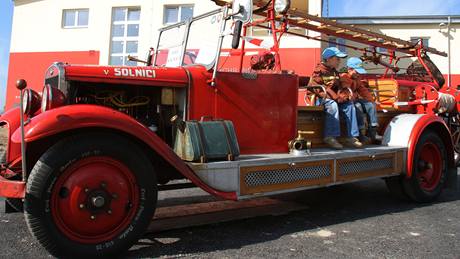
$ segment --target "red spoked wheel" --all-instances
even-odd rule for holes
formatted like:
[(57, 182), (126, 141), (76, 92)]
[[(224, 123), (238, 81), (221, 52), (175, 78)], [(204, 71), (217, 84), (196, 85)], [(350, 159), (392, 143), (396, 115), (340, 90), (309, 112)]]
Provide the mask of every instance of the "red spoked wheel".
[(69, 239), (83, 243), (98, 243), (113, 239), (114, 237), (130, 223), (139, 205), (138, 199), (139, 193), (133, 173), (123, 164), (109, 157), (97, 157), (85, 158), (77, 162), (66, 170), (56, 183), (53, 189), (51, 203), (51, 212), (54, 220), (60, 231), (66, 235)]
[(442, 172), (442, 160), (441, 151), (437, 145), (431, 142), (425, 142), (421, 148), (419, 159), (416, 165), (418, 168), (418, 172), (417, 177), (420, 183), (421, 189), (427, 192), (433, 191), (439, 184), (441, 178)]
[(423, 132), (421, 136), (417, 142), (413, 158), (413, 166), (411, 178), (407, 179), (403, 178), (402, 181), (404, 192), (413, 200), (420, 202), (432, 202), (441, 194), (447, 175), (447, 154), (444, 143), (437, 133), (430, 130), (428, 130)]
[(151, 162), (137, 145), (125, 138), (115, 134), (105, 133), (90, 133), (75, 136), (58, 142), (42, 155), (31, 171), (27, 185), (24, 213), (30, 231), (44, 248), (58, 258), (65, 257), (79, 258), (88, 257), (111, 257), (124, 252), (140, 238), (152, 219), (155, 210), (157, 198), (157, 185), (156, 176)]

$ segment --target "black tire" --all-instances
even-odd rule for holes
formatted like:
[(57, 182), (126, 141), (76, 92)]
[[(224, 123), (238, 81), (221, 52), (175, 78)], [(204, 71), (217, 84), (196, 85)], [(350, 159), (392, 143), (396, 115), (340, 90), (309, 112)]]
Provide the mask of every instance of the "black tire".
[[(447, 175), (447, 152), (444, 143), (438, 134), (430, 130), (426, 130), (428, 131), (423, 132), (416, 145), (416, 146), (413, 158), (413, 166), (411, 178), (402, 180), (403, 185), (405, 193), (414, 201), (423, 203), (432, 202), (438, 198), (442, 191)], [(439, 160), (441, 171), (439, 180), (435, 186), (433, 190), (426, 190), (422, 188), (421, 183), (418, 176), (420, 170), (418, 164), (420, 159), (422, 148), (426, 143), (432, 143), (438, 150), (441, 157), (440, 162)]]
[[(26, 194), (24, 206), (26, 223), (32, 234), (47, 251), (58, 258), (111, 257), (118, 256), (134, 244), (142, 235), (151, 221), (155, 210), (157, 199), (157, 182), (152, 165), (138, 146), (125, 138), (115, 134), (90, 133), (74, 136), (63, 140), (54, 145), (42, 155), (31, 171), (26, 188)], [(110, 240), (94, 243), (84, 243), (73, 240), (61, 231), (53, 218), (53, 209), (50, 210), (53, 188), (69, 167), (82, 160), (102, 156), (113, 158), (128, 168), (135, 180), (135, 189), (139, 194), (134, 212), (130, 212), (133, 216), (125, 228), (114, 232), (116, 236)], [(126, 207), (127, 212), (131, 208)]]
[(391, 195), (396, 198), (403, 201), (408, 201), (410, 200), (409, 196), (405, 193), (404, 188), (402, 181), (404, 180), (404, 176), (398, 176), (400, 175), (396, 176), (388, 177), (384, 179), (387, 187)]

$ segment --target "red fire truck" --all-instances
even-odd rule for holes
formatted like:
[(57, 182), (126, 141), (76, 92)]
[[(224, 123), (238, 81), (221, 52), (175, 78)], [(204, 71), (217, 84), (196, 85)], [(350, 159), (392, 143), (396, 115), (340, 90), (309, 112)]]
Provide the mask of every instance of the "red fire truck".
[[(215, 1), (219, 9), (161, 29), (158, 43), (146, 60), (131, 59), (146, 64), (141, 66), (92, 66), (55, 63), (46, 71), (43, 90), (40, 94), (28, 88), (25, 80), (18, 80), (17, 87), (21, 93), (21, 106), (5, 112), (0, 118), (3, 140), (1, 151), (0, 196), (6, 198), (7, 209), (24, 210), (26, 222), (32, 234), (50, 253), (59, 257), (86, 256), (113, 256), (126, 250), (143, 235), (154, 214), (159, 190), (175, 179), (188, 179), (190, 183), (217, 197), (230, 200), (240, 200), (377, 178), (385, 180), (391, 192), (400, 197), (418, 202), (434, 201), (444, 188), (456, 186), (460, 131), (458, 90), (448, 86), (427, 54), (446, 56), (444, 52), (417, 43), (413, 43), (307, 14), (296, 5), (296, 1), (280, 0)], [(342, 46), (361, 53), (361, 58), (383, 72), (365, 76), (377, 106), (382, 141), (357, 149), (332, 150), (322, 143), (324, 107), (313, 101), (324, 86), (309, 86), (307, 78), (282, 69), (282, 60), (278, 53), (280, 40), (289, 40), (288, 35), (327, 42), (325, 36), (334, 36), (358, 44)], [(251, 69), (245, 57), (245, 46), (253, 42), (263, 46), (262, 41), (246, 34), (253, 27), (268, 29), (273, 37), (267, 55), (253, 58), (259, 70)], [(226, 59), (221, 54), (224, 44), (232, 44), (231, 57), (238, 60), (236, 72), (219, 71)], [(321, 37), (300, 33), (293, 27), (321, 33)], [(214, 38), (214, 43), (195, 44), (197, 40)], [(213, 151), (223, 149), (224, 156), (213, 156)]]

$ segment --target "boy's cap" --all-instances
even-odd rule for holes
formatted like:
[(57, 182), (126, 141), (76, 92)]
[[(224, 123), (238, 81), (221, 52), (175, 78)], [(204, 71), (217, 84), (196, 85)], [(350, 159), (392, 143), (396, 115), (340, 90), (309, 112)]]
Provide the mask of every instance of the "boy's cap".
[(325, 49), (324, 50), (322, 53), (322, 58), (326, 60), (327, 59), (332, 58), (330, 57), (336, 56), (340, 58), (344, 58), (347, 57), (347, 54), (339, 50), (338, 48), (334, 47), (330, 47)]
[(347, 60), (347, 67), (355, 70), (360, 74), (367, 74), (367, 72), (363, 67), (363, 63), (361, 59), (356, 57), (352, 57)]

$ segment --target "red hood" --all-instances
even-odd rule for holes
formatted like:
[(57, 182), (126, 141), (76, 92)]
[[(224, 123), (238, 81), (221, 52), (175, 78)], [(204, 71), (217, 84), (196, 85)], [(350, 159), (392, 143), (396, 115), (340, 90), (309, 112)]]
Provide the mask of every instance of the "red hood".
[(143, 66), (132, 67), (106, 66), (76, 65), (64, 65), (66, 80), (77, 81), (112, 83), (124, 84), (147, 85), (157, 85), (173, 87), (183, 87), (188, 85), (188, 77), (184, 68), (147, 67)]

